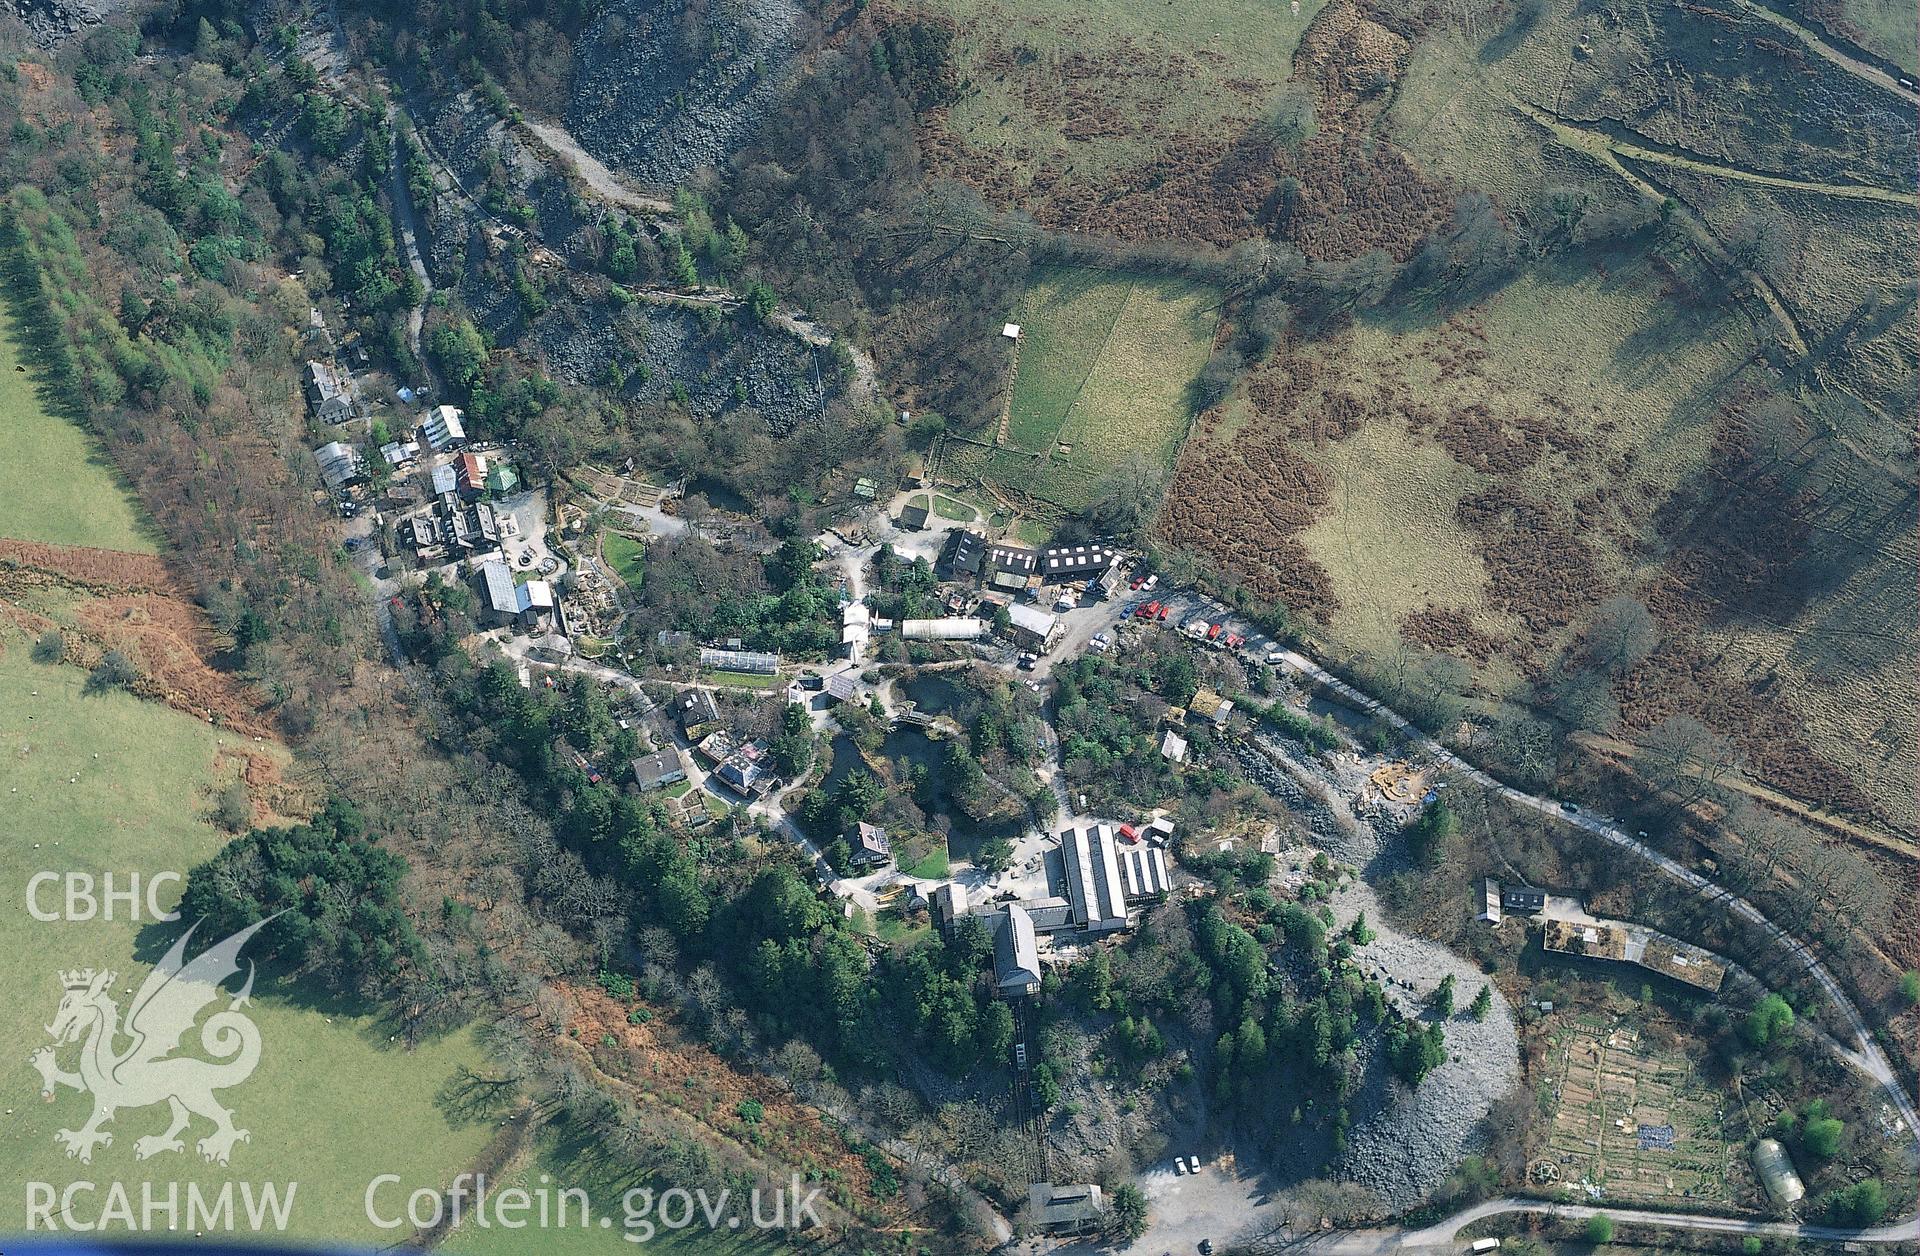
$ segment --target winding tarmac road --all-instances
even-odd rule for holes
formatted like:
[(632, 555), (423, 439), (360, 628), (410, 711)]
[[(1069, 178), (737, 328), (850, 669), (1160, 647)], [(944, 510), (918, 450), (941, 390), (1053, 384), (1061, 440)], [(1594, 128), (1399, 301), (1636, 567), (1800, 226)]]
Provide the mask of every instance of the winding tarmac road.
[[(1561, 803), (1507, 786), (1438, 743), (1393, 710), (1350, 685), (1293, 649), (1278, 649), (1283, 667), (1311, 679), (1360, 711), (1384, 719), (1436, 761), (1512, 802), (1602, 839), (1692, 889), (1699, 896), (1764, 932), (1807, 972), (1846, 1025), (1853, 1045), (1835, 1044), (1840, 1057), (1879, 1085), (1920, 1153), (1920, 1124), (1912, 1101), (1858, 1009), (1823, 962), (1803, 942), (1775, 924), (1749, 902), (1640, 841), (1606, 820), (1571, 811)], [(1530, 1211), (1580, 1219), (1600, 1211), (1619, 1221), (1746, 1234), (1888, 1243), (1920, 1239), (1920, 1215), (1859, 1231), (1783, 1222), (1754, 1222), (1731, 1218), (1614, 1208), (1597, 1208), (1504, 1198), (1475, 1206), (1424, 1230), (1406, 1233), (1396, 1246), (1420, 1246), (1446, 1241), (1470, 1221), (1503, 1212)]]

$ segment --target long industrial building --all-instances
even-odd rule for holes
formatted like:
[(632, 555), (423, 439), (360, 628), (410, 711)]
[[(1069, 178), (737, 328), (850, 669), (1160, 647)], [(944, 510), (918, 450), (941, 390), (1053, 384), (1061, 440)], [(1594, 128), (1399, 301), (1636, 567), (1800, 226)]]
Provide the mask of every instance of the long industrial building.
[(1062, 860), (1074, 926), (1091, 933), (1108, 932), (1126, 928), (1125, 896), (1113, 827), (1105, 822), (1071, 829), (1060, 834)]

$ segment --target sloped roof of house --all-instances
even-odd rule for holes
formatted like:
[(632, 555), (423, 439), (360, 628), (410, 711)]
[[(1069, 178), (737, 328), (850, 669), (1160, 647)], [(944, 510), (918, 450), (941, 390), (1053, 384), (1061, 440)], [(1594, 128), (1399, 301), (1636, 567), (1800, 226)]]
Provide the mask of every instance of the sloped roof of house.
[(994, 917), (995, 975), (996, 982), (1004, 991), (1022, 990), (1041, 981), (1036, 935), (1031, 917), (1023, 907), (1016, 903), (1007, 905)]
[(1014, 602), (1008, 606), (1009, 621), (1015, 628), (1043, 639), (1051, 635), (1056, 623), (1056, 616), (1028, 603)]
[(670, 747), (633, 760), (631, 766), (637, 782), (643, 789), (652, 789), (685, 778), (686, 772), (677, 749)]
[(514, 583), (512, 572), (503, 561), (495, 559), (482, 563), (479, 570), (489, 608), (497, 613), (513, 615), (521, 610), (518, 592)]

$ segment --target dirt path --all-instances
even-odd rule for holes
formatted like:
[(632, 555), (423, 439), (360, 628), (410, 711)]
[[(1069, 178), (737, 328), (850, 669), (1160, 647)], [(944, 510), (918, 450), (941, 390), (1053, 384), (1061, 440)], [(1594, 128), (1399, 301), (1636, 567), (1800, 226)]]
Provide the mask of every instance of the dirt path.
[(1619, 138), (1602, 131), (1570, 123), (1538, 107), (1516, 99), (1512, 102), (1536, 122), (1550, 129), (1563, 144), (1603, 158), (1605, 153), (1667, 166), (1711, 177), (1831, 197), (1868, 200), (1911, 208), (1918, 202), (1915, 193), (1864, 184), (1809, 182), (1706, 161), (1677, 152)]
[[(1763, 277), (1738, 265), (1705, 224), (1682, 203), (1676, 213), (1701, 251), (1715, 264), (1746, 278), (1756, 296), (1772, 317), (1794, 361), (1803, 361), (1810, 351), (1806, 339), (1789, 308)], [(1630, 186), (1657, 203), (1676, 199), (1624, 165), (1608, 137), (1562, 123), (1556, 116), (1527, 103), (1512, 98), (1512, 108), (1545, 129), (1566, 146), (1594, 157)]]
[(1734, 0), (1740, 6), (1756, 16), (1792, 34), (1822, 58), (1854, 75), (1895, 94), (1910, 103), (1920, 105), (1920, 92), (1902, 86), (1893, 75), (1834, 46), (1810, 29), (1754, 0)]
[(400, 151), (400, 133), (394, 122), (398, 111), (389, 105), (387, 116), (393, 147), (391, 161), (391, 192), (402, 252), (408, 265), (422, 285), (422, 298), (408, 314), (408, 340), (411, 353), (431, 373), (422, 350), (424, 312), (434, 292), (434, 286), (418, 246), (419, 227)]
[[(1722, 779), (1721, 784), (1822, 829), (1842, 837), (1906, 859), (1920, 861), (1920, 845), (1826, 812), (1756, 782), (1737, 779)], [(1630, 762), (1640, 756), (1639, 748), (1623, 740), (1585, 732), (1571, 734), (1571, 740), (1598, 755)]]
[(604, 199), (640, 213), (656, 216), (670, 216), (673, 212), (672, 202), (657, 193), (634, 188), (593, 155), (587, 152), (569, 132), (556, 123), (529, 119), (525, 124), (529, 132), (555, 155), (571, 166), (573, 173)]

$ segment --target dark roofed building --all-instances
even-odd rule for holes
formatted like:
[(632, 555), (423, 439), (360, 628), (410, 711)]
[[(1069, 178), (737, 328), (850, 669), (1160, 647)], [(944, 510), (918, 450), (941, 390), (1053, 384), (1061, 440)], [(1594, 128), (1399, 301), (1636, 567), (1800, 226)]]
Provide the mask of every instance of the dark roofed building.
[(687, 779), (687, 771), (676, 748), (671, 747), (633, 760), (631, 766), (637, 785), (644, 791), (652, 791)]
[(893, 856), (889, 838), (884, 828), (862, 821), (847, 836), (851, 863), (856, 866), (867, 867), (878, 867), (892, 862)]
[(969, 530), (957, 530), (952, 535), (946, 560), (950, 573), (965, 575), (979, 575), (985, 560), (986, 542), (984, 537)]
[(1544, 910), (1548, 896), (1547, 891), (1535, 887), (1523, 886), (1503, 886), (1501, 904), (1504, 910), (1525, 915), (1532, 915)]
[(987, 547), (986, 560), (989, 567), (996, 573), (1030, 576), (1038, 569), (1039, 555), (1037, 551), (1022, 546), (997, 543)]
[(352, 397), (335, 367), (329, 363), (309, 359), (304, 370), (305, 395), (316, 419), (326, 423), (339, 423), (353, 417)]
[(930, 513), (928, 507), (919, 503), (917, 499), (900, 510), (899, 519), (901, 526), (913, 530), (922, 530), (927, 527)]
[(1042, 1182), (1033, 1184), (1029, 1190), (1029, 1208), (1034, 1223), (1045, 1232), (1056, 1234), (1079, 1234), (1095, 1229), (1101, 1224), (1105, 1212), (1102, 1188), (1096, 1184), (1058, 1185)]
[(683, 732), (691, 739), (696, 731), (716, 722), (719, 717), (717, 706), (711, 694), (704, 690), (690, 689), (679, 695), (674, 702), (675, 713)]
[(1118, 556), (1117, 551), (1103, 544), (1079, 544), (1068, 546), (1051, 546), (1041, 552), (1038, 571), (1049, 582), (1081, 579), (1103, 575)]

